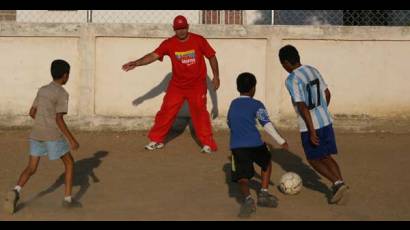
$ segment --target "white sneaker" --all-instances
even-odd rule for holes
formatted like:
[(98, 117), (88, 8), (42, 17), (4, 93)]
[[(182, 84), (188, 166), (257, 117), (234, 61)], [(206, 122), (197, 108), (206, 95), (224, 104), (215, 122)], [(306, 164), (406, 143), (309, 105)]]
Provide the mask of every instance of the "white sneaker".
[(151, 151), (156, 149), (160, 149), (164, 147), (164, 144), (163, 143), (151, 142), (149, 144), (145, 146), (145, 150), (146, 149)]
[(211, 154), (212, 152), (211, 147), (206, 145), (205, 144), (201, 150), (201, 153)]

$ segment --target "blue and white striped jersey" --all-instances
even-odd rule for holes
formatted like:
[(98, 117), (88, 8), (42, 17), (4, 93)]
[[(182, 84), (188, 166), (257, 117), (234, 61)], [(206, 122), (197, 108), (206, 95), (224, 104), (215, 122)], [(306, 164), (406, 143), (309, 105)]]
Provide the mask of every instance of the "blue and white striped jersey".
[(296, 69), (291, 73), (288, 76), (285, 82), (286, 87), (291, 95), (292, 103), (294, 107), (297, 114), (300, 131), (303, 132), (308, 131), (307, 126), (304, 121), (296, 105), (296, 102), (304, 102), (308, 108), (310, 112), (312, 118), (313, 124), (315, 129), (319, 129), (329, 125), (333, 122), (331, 115), (328, 110), (325, 94), (325, 90), (327, 89), (327, 86), (318, 70), (313, 67), (307, 65), (303, 65)]

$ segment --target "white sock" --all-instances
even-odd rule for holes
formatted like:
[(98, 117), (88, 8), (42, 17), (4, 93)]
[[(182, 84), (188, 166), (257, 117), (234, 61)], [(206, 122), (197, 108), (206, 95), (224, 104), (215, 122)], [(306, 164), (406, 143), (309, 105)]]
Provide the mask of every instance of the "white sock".
[(72, 200), (71, 196), (67, 196), (63, 198), (65, 199), (64, 200), (68, 202), (72, 202)]
[(338, 180), (333, 184), (336, 186), (342, 183), (344, 183), (344, 181), (342, 180)]
[(17, 184), (14, 188), (14, 190), (15, 190), (20, 194), (22, 187), (18, 185)]
[(268, 189), (263, 188), (262, 187), (260, 191), (263, 192), (268, 192)]

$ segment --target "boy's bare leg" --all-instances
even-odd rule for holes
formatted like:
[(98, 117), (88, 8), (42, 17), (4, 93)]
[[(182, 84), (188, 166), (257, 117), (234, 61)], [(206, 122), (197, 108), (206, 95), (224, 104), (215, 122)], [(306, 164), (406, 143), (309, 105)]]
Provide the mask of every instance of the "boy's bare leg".
[(71, 196), (72, 192), (73, 177), (74, 171), (74, 161), (72, 156), (69, 151), (68, 153), (61, 157), (65, 167), (65, 197), (67, 197)]
[(326, 164), (328, 168), (333, 174), (337, 176), (338, 180), (337, 181), (332, 187), (333, 192), (333, 196), (330, 200), (330, 203), (345, 204), (348, 202), (348, 197), (347, 189), (349, 188), (344, 182), (338, 165), (334, 159), (330, 156), (328, 156), (322, 161), (326, 162)]
[(273, 196), (274, 195), (269, 194), (268, 189), (269, 184), (271, 175), (272, 168), (272, 164), (269, 160), (269, 164), (266, 170), (266, 171), (261, 170), (262, 183), (261, 184), (262, 188), (258, 193), (258, 199), (257, 204), (260, 206), (265, 207), (269, 207), (273, 208), (278, 206), (278, 201), (277, 197)]
[(68, 208), (81, 208), (83, 204), (71, 198), (73, 182), (74, 170), (74, 161), (70, 151), (63, 156), (61, 158), (64, 164), (65, 168), (65, 197), (63, 201), (63, 207)]
[(327, 156), (324, 160), (325, 161), (328, 168), (332, 173), (338, 177), (338, 180), (344, 181), (343, 180), (340, 169), (337, 163), (331, 156)]
[(26, 184), (29, 179), (36, 171), (37, 170), (40, 159), (40, 157), (34, 156), (30, 156), (28, 165), (21, 174), (18, 180), (17, 185), (21, 187), (22, 187)]
[(250, 194), (249, 184), (249, 180), (247, 179), (240, 179), (238, 182), (240, 186), (241, 193), (245, 199), (246, 198), (248, 197), (252, 194)]
[[(331, 160), (324, 158), (326, 159), (314, 160), (309, 160), (309, 162), (314, 168), (317, 171), (322, 175), (324, 176), (332, 182), (333, 186), (332, 185), (333, 194), (329, 202), (330, 203), (334, 204), (335, 203), (341, 203), (338, 201), (341, 201), (343, 197), (346, 192), (347, 186), (343, 183), (339, 183), (337, 186), (335, 183), (336, 181), (340, 181), (341, 177), (338, 176), (337, 173), (333, 172), (330, 168), (335, 166), (330, 166), (328, 165)], [(343, 203), (347, 201), (347, 199), (344, 199)]]
[(254, 201), (251, 197), (250, 191), (249, 188), (249, 180), (244, 178), (242, 179), (241, 179), (237, 182), (239, 183), (241, 192), (245, 199), (244, 198), (244, 202), (242, 205), (238, 216), (241, 218), (247, 218), (251, 216), (256, 210), (256, 207)]
[(338, 179), (337, 175), (333, 174), (332, 171), (331, 172), (323, 159), (318, 159), (320, 160), (308, 160), (308, 161), (313, 168), (323, 176), (329, 180), (334, 184)]
[(261, 184), (262, 189), (268, 189), (269, 184), (271, 175), (272, 168), (272, 164), (270, 161), (268, 167), (266, 171), (261, 170), (262, 183)]
[(23, 171), (20, 176), (18, 180), (17, 185), (14, 189), (10, 191), (6, 194), (4, 206), (3, 207), (5, 212), (9, 214), (13, 214), (16, 210), (17, 203), (19, 199), (20, 195), (20, 189), (26, 184), (29, 179), (35, 172), (38, 166), (40, 157), (30, 156), (28, 165)]

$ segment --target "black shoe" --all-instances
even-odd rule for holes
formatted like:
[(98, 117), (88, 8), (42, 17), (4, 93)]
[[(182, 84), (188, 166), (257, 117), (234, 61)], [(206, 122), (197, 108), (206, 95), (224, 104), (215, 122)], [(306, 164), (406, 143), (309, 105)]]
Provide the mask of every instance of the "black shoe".
[(246, 198), (240, 209), (240, 211), (238, 215), (239, 218), (249, 218), (256, 210), (255, 202), (252, 198), (248, 198), (247, 200)]
[(79, 202), (73, 199), (72, 198), (71, 202), (64, 200), (63, 199), (62, 206), (65, 208), (82, 208), (82, 204)]
[(337, 185), (333, 185), (332, 188), (333, 193), (331, 198), (330, 201), (331, 204), (335, 204), (338, 203), (343, 200), (347, 200), (344, 198), (347, 198), (347, 190), (350, 188), (343, 182)]
[(266, 191), (261, 191), (258, 193), (258, 197), (257, 202), (258, 206), (264, 207), (268, 207), (275, 208), (278, 206), (278, 198), (273, 195), (270, 194)]
[(6, 195), (4, 206), (4, 211), (9, 214), (14, 214), (14, 213), (16, 210), (16, 206), (18, 201), (20, 197), (19, 193), (17, 190), (13, 189), (14, 190), (9, 191)]

